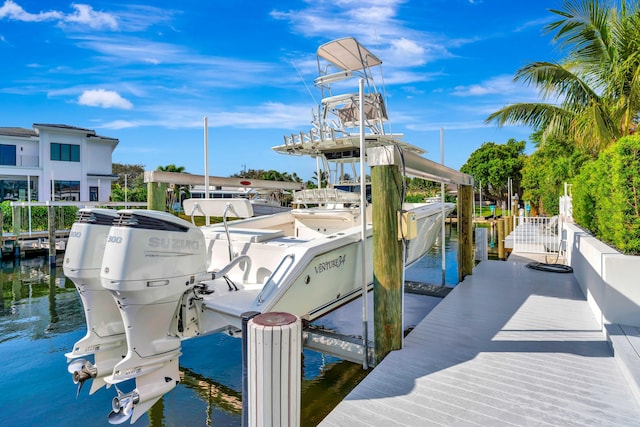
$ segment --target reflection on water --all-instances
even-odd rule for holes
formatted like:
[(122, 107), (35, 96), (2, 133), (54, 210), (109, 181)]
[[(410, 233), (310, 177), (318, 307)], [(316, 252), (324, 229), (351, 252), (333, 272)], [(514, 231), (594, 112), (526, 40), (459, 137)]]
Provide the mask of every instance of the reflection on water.
[[(0, 374), (0, 391), (5, 398), (0, 400), (1, 426), (41, 425), (45, 422), (51, 426), (108, 426), (107, 418), (115, 392), (114, 388), (98, 390), (92, 397), (88, 395), (88, 387), (83, 388), (76, 400), (76, 387), (71, 380), (64, 354), (72, 349), (73, 344), (85, 335), (86, 327), (82, 305), (71, 281), (65, 278), (61, 268), (50, 269), (44, 257), (2, 262), (0, 274), (2, 293), (0, 300), (0, 359), (3, 364)], [(183, 354), (180, 359), (181, 381), (173, 391), (166, 395), (144, 416), (135, 425), (141, 426), (241, 426), (241, 341), (221, 333), (183, 341)], [(304, 349), (303, 358), (302, 409), (302, 426), (315, 426), (367, 374), (360, 365)], [(347, 334), (362, 335), (361, 302), (354, 302), (316, 322), (320, 325)], [(407, 280), (439, 284), (442, 279), (439, 244), (430, 254), (407, 271)], [(405, 299), (405, 329), (411, 328), (440, 301), (436, 298), (406, 294)], [(449, 286), (454, 285), (457, 278), (455, 256), (457, 237), (455, 230), (448, 230), (445, 245), (447, 261), (446, 281)]]

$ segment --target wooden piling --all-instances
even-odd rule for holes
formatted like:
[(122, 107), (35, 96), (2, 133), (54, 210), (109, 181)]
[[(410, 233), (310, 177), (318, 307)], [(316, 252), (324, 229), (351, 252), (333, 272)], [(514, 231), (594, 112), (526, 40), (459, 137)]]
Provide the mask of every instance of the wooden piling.
[(167, 211), (166, 201), (167, 187), (167, 183), (153, 182), (147, 182), (147, 206), (149, 210)]
[(14, 257), (19, 258), (20, 256), (20, 243), (21, 221), (21, 214), (20, 207), (16, 206), (12, 206), (12, 226), (15, 240), (14, 247)]
[(56, 263), (56, 237), (55, 230), (56, 232), (55, 217), (55, 206), (48, 206), (48, 234), (49, 246), (48, 250), (49, 260), (49, 266), (55, 267)]
[(398, 239), (398, 214), (402, 206), (400, 191), (402, 187), (402, 177), (398, 167), (394, 165), (371, 167), (372, 195), (374, 304), (374, 344), (376, 365), (391, 351), (401, 349), (403, 336), (402, 325), (402, 293), (403, 259), (402, 241)]
[(462, 185), (458, 185), (458, 204), (457, 208), (458, 216), (458, 282), (463, 281), (464, 277), (472, 274), (474, 263), (473, 240), (472, 236), (473, 230), (473, 190), (472, 186)]
[(505, 235), (505, 218), (501, 218), (497, 220), (496, 225), (498, 244), (498, 258), (502, 260), (506, 260), (505, 253), (505, 247), (504, 243)]

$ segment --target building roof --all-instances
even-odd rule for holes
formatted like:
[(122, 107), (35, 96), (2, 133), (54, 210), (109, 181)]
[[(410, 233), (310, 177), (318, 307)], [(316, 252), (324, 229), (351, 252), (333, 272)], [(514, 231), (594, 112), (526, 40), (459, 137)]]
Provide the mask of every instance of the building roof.
[(63, 124), (52, 124), (34, 123), (33, 126), (35, 128), (56, 128), (64, 130), (68, 130), (77, 131), (85, 133), (87, 137), (92, 137), (107, 140), (116, 141), (117, 143), (118, 139), (116, 138), (103, 136), (96, 134), (95, 130), (67, 125)]
[(27, 137), (37, 137), (38, 133), (31, 129), (15, 127), (0, 127), (0, 135), (4, 136)]

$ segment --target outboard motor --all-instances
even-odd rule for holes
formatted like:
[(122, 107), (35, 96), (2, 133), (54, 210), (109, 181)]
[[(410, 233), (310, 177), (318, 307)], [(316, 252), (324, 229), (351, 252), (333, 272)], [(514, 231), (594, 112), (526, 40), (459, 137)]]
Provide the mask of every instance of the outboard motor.
[(125, 328), (128, 350), (125, 358), (114, 367), (112, 376), (105, 378), (108, 383), (116, 384), (129, 379), (136, 378), (136, 389), (129, 393), (123, 393), (118, 390), (118, 396), (114, 399), (113, 410), (108, 421), (118, 425), (131, 417), (132, 424), (142, 415), (165, 393), (171, 390), (179, 382), (178, 361), (180, 354), (181, 302), (185, 293), (192, 292), (194, 287), (206, 272), (206, 250), (204, 236), (200, 229), (188, 222), (164, 212), (141, 210), (119, 211), (119, 217), (107, 237), (101, 272), (102, 286), (111, 292), (120, 309)]
[[(70, 230), (63, 266), (65, 276), (72, 280), (80, 296), (83, 305), (87, 328), (87, 334), (73, 346), (73, 350), (65, 355), (69, 362), (68, 369), (73, 375), (74, 382), (78, 384), (78, 393), (86, 380), (93, 378), (90, 395), (105, 385), (104, 376), (111, 375), (114, 365), (123, 358), (127, 351), (124, 327), (119, 309), (110, 292), (103, 288), (101, 284), (100, 273), (103, 255), (108, 234), (113, 222), (118, 217), (115, 210), (92, 208), (79, 209), (77, 220)], [(94, 363), (83, 358), (90, 355), (94, 356)]]

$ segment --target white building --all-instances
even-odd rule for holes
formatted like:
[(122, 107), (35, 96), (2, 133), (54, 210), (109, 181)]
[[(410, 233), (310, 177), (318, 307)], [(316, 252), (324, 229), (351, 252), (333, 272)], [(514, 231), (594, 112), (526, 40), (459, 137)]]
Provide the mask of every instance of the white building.
[(38, 201), (59, 200), (82, 201), (107, 201), (110, 195), (111, 183), (119, 178), (112, 171), (112, 154), (119, 142), (119, 139), (97, 135), (94, 130), (58, 124), (33, 124), (33, 129), (6, 127), (0, 127), (0, 201), (9, 200)]

